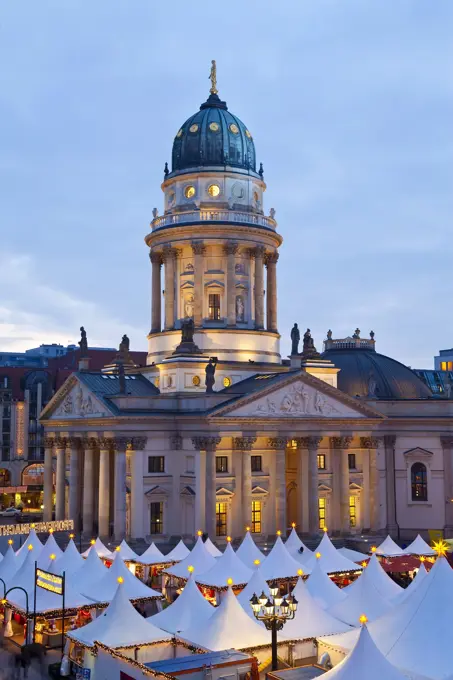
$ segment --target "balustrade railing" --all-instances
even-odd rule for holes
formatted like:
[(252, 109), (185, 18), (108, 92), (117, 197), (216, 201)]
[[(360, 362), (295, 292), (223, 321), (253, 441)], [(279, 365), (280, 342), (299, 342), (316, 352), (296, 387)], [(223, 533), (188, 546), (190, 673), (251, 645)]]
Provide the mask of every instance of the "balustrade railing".
[(201, 210), (174, 214), (164, 215), (156, 218), (150, 223), (153, 231), (159, 228), (197, 222), (222, 222), (245, 223), (274, 230), (276, 229), (276, 221), (270, 217), (243, 212), (224, 210)]

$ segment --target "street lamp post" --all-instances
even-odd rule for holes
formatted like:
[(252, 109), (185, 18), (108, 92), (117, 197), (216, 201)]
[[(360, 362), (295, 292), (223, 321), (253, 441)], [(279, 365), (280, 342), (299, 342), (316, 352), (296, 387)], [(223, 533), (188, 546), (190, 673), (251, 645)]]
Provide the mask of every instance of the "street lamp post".
[(270, 590), (271, 595), (268, 599), (264, 592), (258, 597), (255, 593), (250, 600), (254, 615), (256, 619), (263, 622), (267, 630), (271, 631), (272, 670), (277, 670), (277, 631), (281, 630), (286, 622), (294, 618), (298, 603), (297, 599), (292, 595), (288, 595), (283, 598), (280, 594), (278, 587), (272, 587)]

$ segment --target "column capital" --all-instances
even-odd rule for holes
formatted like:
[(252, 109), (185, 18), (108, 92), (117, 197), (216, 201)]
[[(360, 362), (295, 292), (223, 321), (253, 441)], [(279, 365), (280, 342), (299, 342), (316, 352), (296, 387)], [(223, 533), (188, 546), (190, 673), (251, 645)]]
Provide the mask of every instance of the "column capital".
[(374, 449), (378, 448), (380, 443), (382, 442), (382, 438), (378, 437), (368, 436), (364, 437), (360, 437), (360, 447), (363, 448), (370, 449)]
[(251, 249), (250, 250), (250, 255), (251, 257), (260, 258), (264, 258), (265, 254), (265, 246), (261, 245), (258, 245)]
[(441, 445), (444, 451), (453, 448), (453, 434), (448, 434), (450, 435), (441, 435), (440, 438)]
[(253, 436), (242, 436), (240, 437), (233, 437), (233, 449), (241, 451), (252, 451), (253, 446), (256, 442), (257, 438)]
[(384, 435), (384, 445), (387, 447), (394, 447), (397, 439), (396, 435)]
[(83, 437), (82, 440), (82, 445), (84, 449), (87, 449), (92, 450), (96, 448), (97, 448), (99, 442), (98, 438), (94, 437)]
[(163, 248), (162, 254), (162, 258), (165, 263), (171, 260), (176, 258), (176, 249), (169, 245), (164, 245)]
[(67, 439), (67, 447), (71, 449), (78, 448), (80, 445), (81, 440), (79, 436), (69, 436)]
[(122, 452), (127, 450), (125, 449), (132, 450), (132, 438), (124, 436), (116, 436), (112, 438), (112, 450)]
[(99, 448), (102, 450), (111, 450), (113, 447), (113, 438), (109, 437), (105, 437), (103, 436), (99, 438)]
[(206, 251), (206, 247), (203, 241), (192, 241), (191, 245), (192, 249), (194, 255), (204, 255)]
[(265, 256), (265, 265), (268, 267), (277, 263), (279, 258), (279, 254), (276, 250), (275, 252), (267, 253)]
[(278, 436), (276, 437), (270, 437), (268, 440), (268, 446), (273, 449), (286, 449), (288, 440), (287, 437)]
[(199, 436), (192, 437), (192, 444), (196, 450), (215, 451), (217, 447), (221, 441), (221, 437), (211, 436), (206, 436), (203, 435)]
[(155, 264), (161, 266), (163, 261), (162, 254), (162, 253), (155, 251), (150, 250), (149, 255), (150, 260), (153, 265)]
[(170, 443), (171, 447), (175, 450), (180, 450), (182, 449), (183, 441), (182, 436), (178, 433), (176, 433), (170, 437)]
[(223, 245), (223, 251), (224, 255), (236, 255), (238, 251), (239, 246), (237, 242), (233, 242), (229, 241)]
[(45, 448), (53, 448), (55, 441), (55, 437), (53, 436), (45, 436), (44, 439), (44, 444)]
[(138, 436), (140, 437), (133, 437), (132, 439), (131, 446), (130, 448), (135, 451), (142, 451), (145, 449), (147, 441), (147, 437), (143, 436)]
[(348, 449), (352, 441), (353, 437), (351, 436), (336, 436), (330, 438), (331, 442), (333, 448), (338, 449)]
[(66, 437), (62, 437), (58, 435), (55, 439), (54, 441), (54, 445), (57, 451), (58, 450), (65, 450), (68, 444), (68, 440)]
[(298, 448), (305, 448), (309, 450), (317, 450), (322, 440), (322, 436), (309, 436), (305, 437), (295, 438), (298, 443)]

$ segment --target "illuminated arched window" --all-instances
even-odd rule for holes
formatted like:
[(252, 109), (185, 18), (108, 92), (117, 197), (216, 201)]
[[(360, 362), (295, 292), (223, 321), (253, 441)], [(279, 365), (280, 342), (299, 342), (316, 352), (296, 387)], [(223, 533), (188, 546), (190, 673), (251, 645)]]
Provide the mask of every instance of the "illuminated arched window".
[(415, 462), (411, 468), (411, 479), (412, 501), (428, 501), (427, 486), (427, 468), (422, 462)]

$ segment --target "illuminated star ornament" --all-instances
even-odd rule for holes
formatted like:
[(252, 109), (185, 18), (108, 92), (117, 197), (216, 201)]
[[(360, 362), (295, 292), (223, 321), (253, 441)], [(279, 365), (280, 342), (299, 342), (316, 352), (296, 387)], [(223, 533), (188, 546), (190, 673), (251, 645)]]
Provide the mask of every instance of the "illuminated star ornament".
[(443, 539), (436, 541), (433, 544), (433, 548), (436, 553), (437, 553), (438, 557), (445, 557), (449, 546), (448, 545)]

